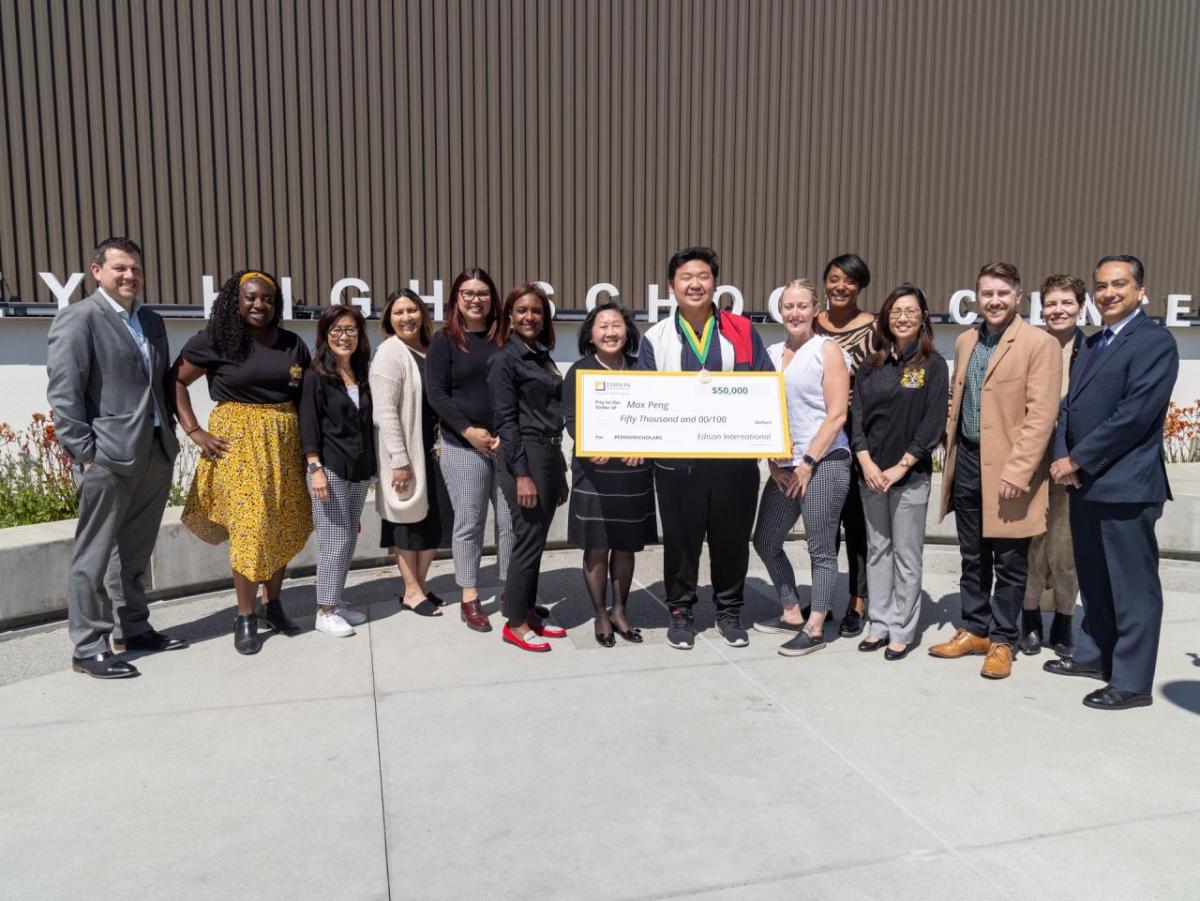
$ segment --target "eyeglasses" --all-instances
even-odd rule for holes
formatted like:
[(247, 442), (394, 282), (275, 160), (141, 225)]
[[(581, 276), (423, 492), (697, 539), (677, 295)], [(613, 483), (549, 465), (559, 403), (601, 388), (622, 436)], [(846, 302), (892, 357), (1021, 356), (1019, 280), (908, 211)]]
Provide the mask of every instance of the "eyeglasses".
[(489, 292), (483, 291), (460, 290), (459, 293), (460, 298), (468, 301), (477, 300), (490, 300), (491, 296)]
[(909, 320), (919, 320), (923, 317), (920, 311), (898, 310), (894, 308), (889, 312), (889, 320), (894, 320), (898, 321), (902, 319)]
[(348, 327), (334, 327), (329, 330), (329, 335), (333, 337), (345, 336), (348, 337), (357, 337), (359, 330), (356, 326), (350, 326)]

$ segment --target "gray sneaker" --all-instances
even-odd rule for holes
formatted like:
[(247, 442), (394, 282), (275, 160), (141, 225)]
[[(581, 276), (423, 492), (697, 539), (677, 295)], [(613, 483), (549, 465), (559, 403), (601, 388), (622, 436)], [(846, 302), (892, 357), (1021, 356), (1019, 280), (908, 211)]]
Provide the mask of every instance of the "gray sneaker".
[(680, 607), (670, 610), (670, 621), (666, 636), (670, 646), (677, 649), (688, 650), (694, 647), (695, 630), (691, 608)]
[(802, 631), (793, 638), (778, 648), (779, 655), (794, 657), (806, 655), (826, 647), (826, 643), (823, 637), (815, 637), (806, 632)]
[(795, 634), (801, 632), (804, 627), (804, 622), (792, 624), (785, 621), (781, 617), (778, 616), (759, 622), (754, 623), (753, 628), (757, 631), (769, 634)]
[(732, 612), (719, 613), (717, 617), (717, 628), (728, 646), (735, 647), (746, 647), (749, 642), (748, 632), (741, 626), (739, 614)]

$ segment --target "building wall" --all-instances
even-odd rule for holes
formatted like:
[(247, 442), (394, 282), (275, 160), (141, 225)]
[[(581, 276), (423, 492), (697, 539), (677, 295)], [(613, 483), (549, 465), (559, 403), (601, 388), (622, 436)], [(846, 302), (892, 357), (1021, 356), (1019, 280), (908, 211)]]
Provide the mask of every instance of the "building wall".
[(1032, 287), (1051, 271), (1085, 273), (1104, 252), (1135, 252), (1146, 260), (1156, 315), (1167, 293), (1200, 294), (1197, 212), (1200, 207), (1200, 5), (1190, 0), (489, 0), (201, 0), (163, 3), (156, 0), (5, 0), (0, 3), (0, 266), (10, 295), (50, 301), (39, 271), (65, 277), (86, 268), (87, 250), (108, 233), (128, 233), (145, 243), (151, 302), (200, 303), (202, 279), (252, 265), (292, 278), (294, 298), (321, 304), (343, 276), (361, 278), (379, 306), (388, 290), (416, 278), (425, 294), (469, 263), (489, 267), (503, 288), (527, 277), (551, 282), (560, 306), (579, 308), (590, 285), (611, 281), (629, 305), (644, 308), (648, 283), (665, 295), (665, 259), (679, 245), (711, 242), (723, 255), (722, 280), (740, 287), (749, 309), (764, 309), (770, 289), (797, 275), (815, 276), (832, 253), (857, 250), (876, 271), (865, 304), (876, 307), (892, 284), (908, 279), (926, 287), (938, 310), (991, 258), (1014, 260)]

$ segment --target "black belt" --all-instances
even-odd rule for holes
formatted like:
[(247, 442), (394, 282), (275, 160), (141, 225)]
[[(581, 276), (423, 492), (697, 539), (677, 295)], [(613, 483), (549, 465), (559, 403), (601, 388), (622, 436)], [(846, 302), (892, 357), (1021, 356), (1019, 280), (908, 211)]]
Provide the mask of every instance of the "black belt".
[(978, 452), (980, 447), (980, 443), (972, 440), (961, 434), (958, 437), (959, 444), (974, 452)]
[(561, 433), (521, 433), (522, 440), (528, 440), (533, 442), (547, 445), (560, 446), (563, 440)]

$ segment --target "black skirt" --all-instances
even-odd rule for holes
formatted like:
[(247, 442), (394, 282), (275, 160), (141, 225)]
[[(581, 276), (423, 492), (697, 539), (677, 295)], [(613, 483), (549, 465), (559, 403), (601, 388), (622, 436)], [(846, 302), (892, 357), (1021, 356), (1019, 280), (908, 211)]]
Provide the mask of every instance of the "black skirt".
[(450, 547), (452, 537), (453, 513), (451, 504), (438, 460), (431, 451), (426, 453), (425, 461), (429, 510), (424, 519), (413, 523), (396, 523), (382, 519), (380, 547), (412, 551), (435, 550)]
[(572, 462), (572, 486), (569, 509), (568, 538), (573, 545), (585, 549), (609, 548), (615, 550), (638, 551), (658, 541), (652, 465), (645, 462), (641, 466), (629, 467), (616, 458), (600, 466), (585, 458), (575, 457)]

